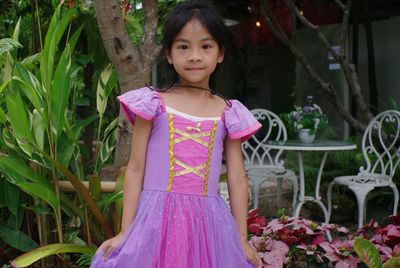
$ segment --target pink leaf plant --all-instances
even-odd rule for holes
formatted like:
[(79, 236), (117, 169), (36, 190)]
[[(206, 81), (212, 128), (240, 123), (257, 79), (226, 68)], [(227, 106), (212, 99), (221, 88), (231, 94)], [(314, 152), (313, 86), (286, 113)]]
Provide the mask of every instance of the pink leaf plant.
[[(354, 241), (357, 236), (370, 240), (377, 249), (381, 257), (382, 264), (392, 257), (400, 257), (400, 216), (390, 216), (391, 223), (381, 228), (375, 220), (371, 220), (368, 224), (359, 229), (355, 235), (351, 235), (346, 228), (333, 224), (320, 224), (301, 218), (295, 218), (284, 216), (272, 220), (267, 223), (264, 217), (258, 216), (258, 210), (256, 209), (249, 212), (248, 221), (248, 228), (250, 233), (249, 242), (256, 249), (263, 261), (263, 267), (307, 267), (309, 262), (325, 263), (330, 262), (329, 267), (340, 268), (356, 268), (361, 261), (358, 257), (354, 249)], [(327, 234), (329, 233), (333, 239), (329, 242)]]

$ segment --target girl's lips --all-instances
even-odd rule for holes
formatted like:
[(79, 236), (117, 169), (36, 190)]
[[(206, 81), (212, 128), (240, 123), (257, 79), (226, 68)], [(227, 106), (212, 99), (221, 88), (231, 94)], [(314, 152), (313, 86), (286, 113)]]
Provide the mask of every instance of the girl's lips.
[(192, 71), (199, 71), (205, 69), (203, 68), (186, 68), (187, 70)]

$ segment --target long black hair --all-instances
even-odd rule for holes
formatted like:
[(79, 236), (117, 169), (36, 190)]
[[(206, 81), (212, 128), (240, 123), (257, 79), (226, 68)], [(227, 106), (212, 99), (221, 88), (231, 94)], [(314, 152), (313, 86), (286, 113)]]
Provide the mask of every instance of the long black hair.
[[(171, 11), (166, 20), (164, 25), (162, 42), (163, 46), (163, 51), (165, 55), (170, 52), (175, 38), (180, 32), (185, 25), (194, 19), (198, 20), (203, 27), (207, 29), (207, 30), (216, 41), (220, 50), (224, 50), (225, 54), (229, 46), (229, 33), (222, 19), (211, 4), (197, 1), (192, 1), (179, 4)], [(166, 75), (167, 79), (167, 85), (160, 91), (165, 91), (170, 89), (178, 83), (179, 77), (173, 65), (167, 64), (167, 71)], [(217, 95), (222, 96), (216, 92), (218, 74), (220, 71), (220, 67), (218, 63), (217, 66), (213, 73), (211, 74), (209, 82), (210, 92)]]

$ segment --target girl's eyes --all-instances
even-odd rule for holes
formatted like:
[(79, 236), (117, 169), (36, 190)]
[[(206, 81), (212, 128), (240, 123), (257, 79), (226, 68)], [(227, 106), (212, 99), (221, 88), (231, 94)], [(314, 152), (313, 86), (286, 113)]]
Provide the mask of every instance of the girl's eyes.
[(189, 47), (186, 45), (180, 45), (179, 44), (178, 49), (185, 50)]
[[(180, 50), (187, 50), (189, 48), (188, 45), (179, 45), (176, 47)], [(203, 50), (204, 48), (205, 50), (208, 49), (212, 48), (212, 45), (208, 44), (205, 44), (201, 46)]]

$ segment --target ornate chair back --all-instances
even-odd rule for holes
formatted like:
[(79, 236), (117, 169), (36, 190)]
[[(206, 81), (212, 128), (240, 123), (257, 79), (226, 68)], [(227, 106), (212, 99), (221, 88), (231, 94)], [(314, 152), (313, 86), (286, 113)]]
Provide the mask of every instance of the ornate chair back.
[(242, 150), (244, 157), (245, 164), (247, 168), (253, 167), (266, 168), (274, 166), (283, 168), (283, 161), (279, 160), (282, 150), (272, 150), (265, 147), (266, 142), (273, 140), (283, 141), (287, 140), (287, 131), (281, 119), (274, 113), (268, 110), (262, 109), (254, 109), (250, 112), (262, 123), (263, 127), (256, 135), (254, 135), (242, 144)]
[(380, 179), (390, 182), (400, 161), (400, 112), (395, 110), (388, 110), (377, 115), (369, 124), (363, 136), (362, 145), (361, 145), (366, 165), (360, 168), (358, 176), (360, 180), (364, 179), (368, 181), (372, 179), (377, 180), (378, 184)]

